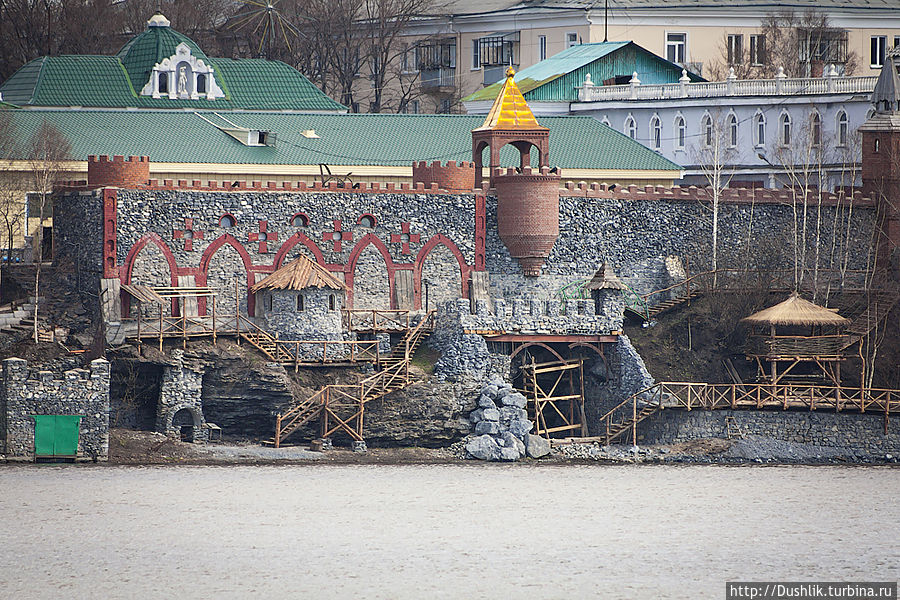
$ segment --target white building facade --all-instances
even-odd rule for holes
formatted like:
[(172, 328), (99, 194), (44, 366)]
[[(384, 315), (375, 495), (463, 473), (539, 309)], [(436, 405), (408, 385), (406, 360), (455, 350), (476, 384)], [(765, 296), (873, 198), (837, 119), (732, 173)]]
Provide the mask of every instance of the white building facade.
[[(829, 68), (822, 78), (791, 79), (781, 76), (771, 80), (738, 80), (731, 76), (724, 82), (690, 83), (684, 76), (681, 83), (643, 86), (635, 78), (629, 85), (595, 86), (588, 80), (579, 92), (580, 101), (568, 103), (568, 115), (590, 115), (683, 166), (685, 170), (684, 184), (707, 185), (708, 173), (718, 165), (726, 182), (732, 186), (782, 187), (799, 185), (832, 189), (841, 186), (859, 185), (860, 145), (858, 129), (867, 119), (871, 110), (870, 96), (877, 78), (873, 76), (857, 77), (839, 77)], [(547, 114), (558, 114), (559, 107), (547, 107)], [(543, 102), (533, 106), (539, 116)]]

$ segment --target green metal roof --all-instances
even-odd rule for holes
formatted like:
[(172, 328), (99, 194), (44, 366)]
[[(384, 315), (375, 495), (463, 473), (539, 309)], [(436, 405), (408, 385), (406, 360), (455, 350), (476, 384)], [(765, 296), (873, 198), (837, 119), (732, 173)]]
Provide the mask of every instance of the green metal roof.
[[(514, 78), (525, 99), (531, 101), (577, 101), (577, 87), (583, 85), (586, 74), (590, 73), (594, 83), (599, 86), (605, 80), (616, 76), (637, 74), (643, 84), (674, 83), (681, 77), (682, 67), (664, 59), (630, 41), (579, 44), (571, 47), (551, 57), (519, 71)], [(463, 101), (494, 100), (503, 84), (502, 80), (466, 97)], [(689, 73), (692, 81), (704, 81), (700, 76)]]
[(133, 38), (120, 49), (116, 56), (121, 62), (128, 74), (132, 85), (135, 90), (140, 90), (148, 81), (154, 66), (164, 59), (175, 55), (178, 44), (185, 43), (190, 49), (192, 56), (208, 63), (208, 58), (195, 42), (186, 36), (166, 26), (150, 26), (143, 32)]
[[(89, 155), (147, 155), (154, 162), (301, 165), (317, 164), (407, 166), (417, 160), (471, 160), (471, 130), (481, 125), (483, 117), (458, 115), (333, 114), (255, 112), (206, 112), (150, 110), (87, 110), (17, 109), (6, 111), (19, 139), (27, 139), (45, 120), (57, 127), (70, 141), (73, 158), (84, 159)], [(635, 141), (590, 117), (543, 117), (539, 122), (550, 129), (551, 164), (563, 168), (610, 170), (651, 170), (680, 171), (679, 166)], [(208, 122), (225, 124), (221, 116), (238, 126), (274, 132), (277, 137), (276, 147), (253, 147), (244, 145)], [(500, 154), (503, 165), (518, 166), (517, 150), (507, 145)], [(300, 131), (314, 129), (319, 139), (304, 137)]]
[(345, 107), (327, 96), (300, 73), (283, 62), (257, 59), (238, 59), (212, 58), (207, 60), (214, 68), (216, 80), (228, 96), (214, 100), (182, 100), (136, 95), (146, 80), (135, 89), (120, 60), (113, 56), (71, 55), (52, 57), (43, 57), (27, 63), (0, 87), (4, 101), (23, 106), (124, 108), (128, 107), (218, 109), (344, 111)]

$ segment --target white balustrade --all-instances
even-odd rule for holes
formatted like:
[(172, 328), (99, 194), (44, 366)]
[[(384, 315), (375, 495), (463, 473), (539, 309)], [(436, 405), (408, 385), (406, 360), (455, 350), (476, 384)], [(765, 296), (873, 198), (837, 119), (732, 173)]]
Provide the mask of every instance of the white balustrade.
[(829, 76), (820, 78), (790, 78), (738, 80), (711, 82), (660, 84), (643, 85), (635, 78), (630, 84), (605, 86), (587, 85), (579, 88), (579, 100), (584, 102), (622, 100), (657, 100), (679, 98), (701, 98), (735, 96), (793, 95), (839, 93), (872, 93), (878, 76), (844, 77)]

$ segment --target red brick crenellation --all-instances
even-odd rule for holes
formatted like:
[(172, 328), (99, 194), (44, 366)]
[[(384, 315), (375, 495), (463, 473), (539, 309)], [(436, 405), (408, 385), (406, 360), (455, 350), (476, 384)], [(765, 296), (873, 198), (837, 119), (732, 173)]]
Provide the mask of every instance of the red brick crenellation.
[(91, 187), (141, 187), (146, 185), (149, 178), (149, 169), (150, 161), (148, 156), (133, 156), (125, 157), (120, 155), (110, 156), (103, 155), (99, 156), (92, 155), (88, 157), (88, 176), (87, 185)]
[(475, 186), (475, 173), (474, 164), (470, 162), (465, 162), (448, 161), (445, 165), (438, 161), (430, 163), (423, 161), (417, 161), (412, 164), (413, 185), (423, 184), (426, 189), (436, 184), (438, 188), (450, 191), (472, 191)]

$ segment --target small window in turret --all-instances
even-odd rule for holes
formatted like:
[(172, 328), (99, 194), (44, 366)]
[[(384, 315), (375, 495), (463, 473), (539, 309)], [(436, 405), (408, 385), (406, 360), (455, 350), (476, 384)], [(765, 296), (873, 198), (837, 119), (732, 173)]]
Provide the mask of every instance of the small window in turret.
[(296, 307), (296, 311), (299, 312), (303, 312), (304, 310), (304, 298), (302, 295), (298, 295), (297, 298)]
[(168, 93), (168, 73), (159, 73), (158, 88), (160, 93)]
[(197, 93), (203, 94), (207, 94), (206, 83), (206, 74), (198, 74), (197, 79)]
[(329, 310), (332, 311), (337, 310), (336, 305), (337, 304), (335, 295), (331, 294), (330, 296), (329, 294)]

